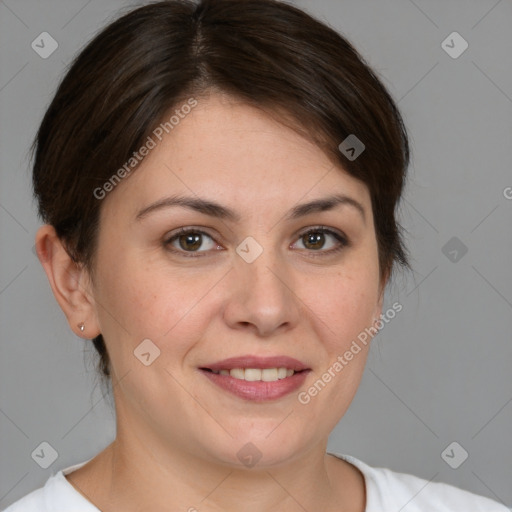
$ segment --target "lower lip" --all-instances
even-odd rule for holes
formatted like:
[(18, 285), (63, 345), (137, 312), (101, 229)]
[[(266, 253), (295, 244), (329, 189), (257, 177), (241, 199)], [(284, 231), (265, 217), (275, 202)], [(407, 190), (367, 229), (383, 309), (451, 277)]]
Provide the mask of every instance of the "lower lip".
[(215, 384), (221, 388), (241, 398), (252, 401), (266, 401), (278, 399), (298, 389), (304, 382), (310, 370), (306, 370), (296, 373), (289, 377), (272, 382), (256, 381), (252, 382), (234, 378), (228, 375), (222, 375), (201, 369), (200, 371)]

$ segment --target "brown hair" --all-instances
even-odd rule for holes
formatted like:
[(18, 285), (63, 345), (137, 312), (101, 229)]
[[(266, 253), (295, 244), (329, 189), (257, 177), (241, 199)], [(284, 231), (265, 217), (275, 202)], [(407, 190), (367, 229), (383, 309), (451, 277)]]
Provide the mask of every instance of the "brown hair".
[[(401, 116), (390, 94), (351, 44), (335, 31), (297, 8), (277, 0), (167, 0), (143, 6), (125, 14), (101, 31), (77, 56), (62, 81), (43, 119), (34, 142), (33, 184), (41, 218), (53, 226), (72, 258), (93, 273), (101, 203), (92, 191), (104, 184), (143, 144), (166, 113), (191, 96), (198, 98), (215, 90), (222, 91), (269, 112), (280, 113), (281, 122), (290, 121), (350, 174), (366, 184), (372, 200), (381, 275), (390, 275), (395, 263), (409, 267), (395, 212), (403, 187), (409, 160), (408, 138)], [(349, 159), (337, 148), (352, 133), (365, 144), (365, 151), (355, 160)], [(92, 340), (100, 358), (98, 369), (103, 377), (109, 378), (110, 362), (102, 335)]]

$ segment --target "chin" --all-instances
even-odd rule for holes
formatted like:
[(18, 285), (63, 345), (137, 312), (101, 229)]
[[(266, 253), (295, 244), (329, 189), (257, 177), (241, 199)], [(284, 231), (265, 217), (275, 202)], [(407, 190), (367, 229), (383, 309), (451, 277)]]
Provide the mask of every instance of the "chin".
[(259, 469), (275, 467), (288, 462), (296, 457), (300, 452), (309, 450), (303, 431), (299, 439), (297, 429), (284, 428), (285, 419), (282, 425), (278, 426), (285, 416), (276, 421), (272, 421), (272, 427), (268, 428), (270, 421), (264, 421), (264, 428), (255, 425), (252, 420), (253, 428), (240, 429), (239, 433), (231, 438), (224, 432), (223, 440), (218, 440), (214, 446), (210, 445), (207, 451), (214, 460), (239, 469)]

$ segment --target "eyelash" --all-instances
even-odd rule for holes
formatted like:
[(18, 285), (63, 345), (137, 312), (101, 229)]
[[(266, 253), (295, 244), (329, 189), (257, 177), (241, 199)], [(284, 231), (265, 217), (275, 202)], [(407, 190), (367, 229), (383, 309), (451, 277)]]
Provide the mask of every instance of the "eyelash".
[[(309, 233), (321, 233), (331, 235), (339, 242), (339, 245), (333, 249), (325, 250), (319, 249), (318, 251), (305, 249), (313, 258), (329, 256), (339, 252), (350, 245), (346, 236), (333, 230), (323, 226), (318, 226), (305, 230), (299, 234), (297, 240), (299, 240)], [(190, 227), (188, 228), (182, 228), (164, 241), (164, 245), (169, 251), (181, 256), (195, 258), (206, 256), (210, 251), (186, 251), (172, 247), (171, 246), (172, 242), (181, 236), (189, 234), (196, 234), (205, 235), (214, 241), (214, 238), (204, 231)]]

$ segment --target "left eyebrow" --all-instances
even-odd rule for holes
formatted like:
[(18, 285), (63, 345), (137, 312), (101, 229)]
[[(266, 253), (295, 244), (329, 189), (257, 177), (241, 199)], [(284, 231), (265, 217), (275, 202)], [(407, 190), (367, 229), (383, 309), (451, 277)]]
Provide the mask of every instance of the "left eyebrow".
[(331, 210), (340, 205), (349, 205), (356, 209), (361, 215), (364, 221), (366, 221), (366, 217), (365, 210), (361, 203), (351, 197), (341, 194), (338, 194), (315, 200), (294, 207), (286, 217), (287, 220), (292, 220), (313, 213)]
[[(213, 201), (197, 197), (177, 196), (171, 196), (159, 200), (153, 203), (139, 211), (136, 216), (136, 220), (138, 221), (145, 217), (150, 213), (164, 208), (177, 207), (188, 208), (203, 214), (222, 219), (233, 221), (239, 221), (241, 218), (240, 214), (231, 209)], [(293, 220), (313, 213), (331, 210), (341, 205), (347, 205), (356, 209), (361, 215), (364, 221), (366, 221), (365, 210), (361, 203), (351, 197), (341, 194), (338, 194), (314, 200), (310, 202), (301, 204), (292, 208), (286, 216), (286, 220)]]

